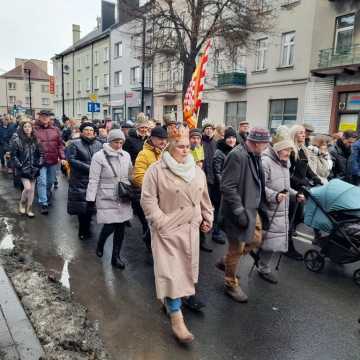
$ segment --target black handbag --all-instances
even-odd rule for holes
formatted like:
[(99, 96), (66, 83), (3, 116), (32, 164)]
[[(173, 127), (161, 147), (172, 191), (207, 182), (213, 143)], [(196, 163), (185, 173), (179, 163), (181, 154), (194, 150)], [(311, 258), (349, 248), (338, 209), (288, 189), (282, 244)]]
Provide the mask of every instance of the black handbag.
[[(134, 199), (138, 198), (138, 191), (131, 185), (124, 182), (120, 180), (117, 184), (116, 195), (117, 193), (118, 200), (123, 202), (130, 201), (134, 200)], [(112, 164), (108, 155), (104, 152), (105, 157), (112, 171), (115, 178), (119, 180), (119, 178)]]

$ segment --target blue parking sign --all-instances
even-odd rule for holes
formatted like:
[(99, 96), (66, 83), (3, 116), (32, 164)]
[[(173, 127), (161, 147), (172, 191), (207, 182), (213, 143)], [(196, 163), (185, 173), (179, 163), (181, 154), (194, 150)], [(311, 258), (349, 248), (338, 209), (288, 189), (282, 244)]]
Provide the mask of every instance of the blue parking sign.
[(100, 112), (100, 103), (88, 102), (88, 112), (92, 113), (93, 112)]

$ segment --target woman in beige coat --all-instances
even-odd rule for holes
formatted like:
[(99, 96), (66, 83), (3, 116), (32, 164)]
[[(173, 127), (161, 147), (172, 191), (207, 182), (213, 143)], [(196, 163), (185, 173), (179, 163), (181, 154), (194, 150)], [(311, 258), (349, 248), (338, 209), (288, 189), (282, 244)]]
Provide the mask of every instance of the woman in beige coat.
[(170, 316), (172, 328), (175, 336), (182, 342), (191, 342), (194, 338), (185, 325), (181, 310), (181, 298), (194, 295), (199, 271), (199, 228), (204, 232), (209, 232), (212, 226), (213, 218), (213, 210), (208, 193), (205, 174), (195, 163), (190, 153), (189, 133), (187, 128), (181, 126), (172, 130), (169, 136), (169, 147), (163, 154), (161, 160), (150, 166), (145, 175), (142, 189), (141, 204), (151, 229), (152, 247), (157, 297), (163, 301)]

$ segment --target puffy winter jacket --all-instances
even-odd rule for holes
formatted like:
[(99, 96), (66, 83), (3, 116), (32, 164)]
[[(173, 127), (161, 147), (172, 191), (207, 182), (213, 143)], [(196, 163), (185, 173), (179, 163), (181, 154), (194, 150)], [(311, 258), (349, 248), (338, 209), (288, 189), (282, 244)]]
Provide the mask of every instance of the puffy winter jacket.
[(2, 125), (0, 125), (0, 146), (2, 146), (6, 152), (10, 150), (10, 142), (11, 138), (16, 131), (17, 128), (16, 124), (10, 124), (6, 127), (5, 127)]
[(352, 146), (351, 164), (352, 170), (352, 176), (360, 177), (360, 140), (357, 140)]
[(35, 141), (30, 139), (25, 139), (21, 138), (18, 134), (14, 134), (12, 138), (10, 147), (11, 155), (12, 160), (15, 168), (15, 175), (24, 178), (31, 179), (35, 179), (39, 174), (42, 161), (39, 144)]
[(134, 168), (133, 173), (132, 181), (135, 186), (140, 187), (142, 186), (143, 181), (146, 170), (150, 167), (150, 165), (159, 160), (161, 156), (161, 150), (154, 147), (149, 141), (145, 142), (142, 152), (140, 151), (136, 159)]
[(340, 139), (331, 147), (330, 146), (329, 152), (331, 156), (334, 163), (333, 170), (333, 177), (341, 179), (347, 181), (350, 179), (351, 173), (351, 165), (350, 163), (351, 149), (346, 147)]
[(217, 149), (215, 152), (213, 159), (213, 169), (215, 180), (215, 184), (220, 188), (221, 177), (222, 175), (224, 164), (226, 157), (233, 148), (226, 144), (225, 140), (222, 139), (217, 142)]
[(138, 135), (136, 129), (130, 129), (127, 137), (123, 147), (124, 151), (128, 152), (129, 153), (131, 158), (132, 164), (135, 164), (136, 158), (141, 150), (143, 149), (144, 143), (146, 139)]
[(65, 159), (64, 151), (64, 147), (59, 129), (53, 126), (44, 127), (40, 125), (35, 128), (35, 136), (37, 137), (42, 153), (44, 161), (44, 165), (54, 165), (58, 163), (59, 159)]
[(68, 158), (71, 170), (70, 173), (68, 196), (67, 210), (70, 215), (75, 215), (84, 214), (87, 212), (86, 193), (89, 180), (89, 175), (91, 160), (94, 154), (102, 149), (102, 143), (95, 139), (79, 138), (70, 142), (67, 148)]

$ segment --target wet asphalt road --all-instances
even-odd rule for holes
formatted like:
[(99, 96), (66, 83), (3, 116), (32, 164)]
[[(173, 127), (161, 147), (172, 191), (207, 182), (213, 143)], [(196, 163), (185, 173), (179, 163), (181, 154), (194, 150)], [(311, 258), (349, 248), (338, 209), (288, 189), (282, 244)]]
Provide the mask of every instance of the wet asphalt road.
[[(208, 302), (203, 314), (194, 314), (184, 310), (187, 323), (197, 340), (189, 347), (180, 346), (171, 335), (169, 323), (156, 300), (152, 267), (147, 264), (145, 248), (140, 238), (140, 228), (137, 220), (132, 220), (133, 228), (127, 228), (123, 254), (128, 267), (123, 271), (113, 269), (110, 264), (111, 238), (107, 243), (103, 260), (94, 255), (96, 237), (82, 242), (77, 237), (77, 225), (75, 217), (68, 216), (66, 212), (67, 190), (66, 180), (61, 180), (60, 187), (55, 194), (55, 202), (48, 217), (39, 215), (33, 220), (14, 215), (19, 197), (7, 175), (0, 174), (0, 216), (16, 222), (21, 234), (13, 234), (24, 236), (31, 246), (34, 257), (48, 269), (55, 270), (64, 282), (69, 281), (74, 300), (88, 306), (90, 319), (97, 320), (106, 347), (115, 360), (222, 359), (265, 360), (360, 360), (360, 325), (356, 324), (360, 313), (360, 288), (353, 283), (351, 277), (353, 269), (360, 267), (360, 263), (343, 267), (328, 263), (321, 274), (314, 274), (305, 269), (303, 263), (285, 259), (281, 263), (278, 286), (267, 284), (254, 273), (249, 279), (248, 275), (251, 265), (250, 259), (245, 259), (239, 269), (242, 285), (250, 299), (249, 304), (237, 304), (223, 294), (222, 275), (214, 266), (215, 261), (224, 254), (225, 246), (213, 244), (214, 250), (213, 254), (201, 253), (201, 267), (198, 293)], [(303, 251), (310, 245), (298, 243), (298, 247)], [(100, 227), (94, 224), (94, 231), (97, 235)]]

